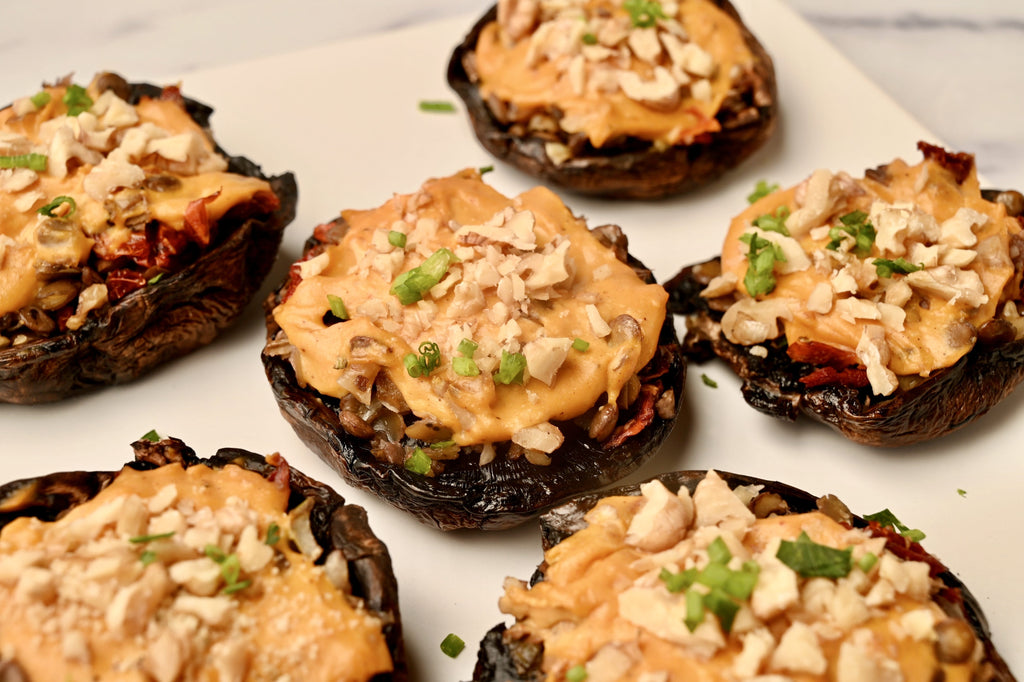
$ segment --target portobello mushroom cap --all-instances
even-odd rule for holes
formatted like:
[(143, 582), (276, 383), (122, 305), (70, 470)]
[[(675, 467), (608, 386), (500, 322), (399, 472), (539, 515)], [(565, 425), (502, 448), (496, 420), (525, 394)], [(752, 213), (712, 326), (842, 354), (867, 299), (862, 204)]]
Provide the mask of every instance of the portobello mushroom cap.
[[(665, 317), (654, 358), (640, 371), (641, 392), (629, 409), (620, 409), (616, 428), (643, 427), (612, 448), (588, 435), (595, 409), (571, 421), (553, 422), (566, 436), (563, 445), (550, 455), (550, 465), (534, 465), (524, 456), (507, 456), (512, 442), (496, 443), (497, 458), (482, 467), (468, 455), (445, 461), (443, 472), (429, 477), (407, 470), (401, 461), (391, 462), (374, 454), (373, 440), (351, 434), (343, 424), (339, 400), (300, 385), (288, 359), (275, 352), (274, 341), (280, 329), (272, 313), (288, 291), (287, 281), (266, 299), (267, 345), (261, 353), (265, 371), (282, 414), (302, 440), (349, 483), (369, 491), (425, 523), (446, 530), (465, 528), (496, 530), (518, 525), (546, 508), (579, 493), (607, 485), (629, 474), (651, 457), (670, 432), (678, 416), (686, 370), (671, 314)], [(339, 242), (349, 227), (341, 216), (317, 233), (325, 236), (326, 242), (315, 235), (305, 242), (304, 257), (315, 256), (331, 244)], [(637, 260), (626, 254), (624, 239), (616, 227), (611, 231), (619, 241), (609, 245), (607, 225), (592, 230), (648, 283), (654, 283), (653, 275)], [(413, 447), (424, 444), (405, 436), (398, 445)]]
[[(600, 148), (565, 132), (535, 134), (523, 133), (512, 124), (501, 120), (481, 93), (474, 62), (474, 51), (482, 29), (498, 18), (497, 4), (480, 18), (452, 54), (447, 71), (447, 81), (463, 102), (477, 139), (491, 154), (530, 175), (582, 194), (625, 199), (655, 199), (687, 192), (707, 184), (741, 163), (763, 145), (774, 132), (777, 116), (777, 89), (773, 62), (765, 49), (745, 25), (735, 7), (727, 0), (711, 0), (738, 25), (744, 42), (754, 56), (754, 65), (734, 86), (715, 116), (722, 130), (701, 136), (693, 142), (660, 149), (648, 141), (628, 136)], [(545, 145), (553, 141), (561, 142), (572, 150), (572, 157), (559, 163), (548, 157)]]
[[(288, 510), (294, 509), (308, 499), (314, 501), (309, 516), (311, 529), (316, 542), (323, 550), (320, 563), (334, 550), (340, 550), (346, 561), (353, 595), (361, 599), (366, 609), (383, 622), (383, 633), (394, 664), (394, 672), (373, 677), (373, 682), (399, 682), (408, 678), (404, 649), (397, 586), (387, 546), (371, 531), (364, 508), (344, 502), (344, 498), (329, 487), (292, 468), (279, 456), (265, 457), (239, 448), (221, 448), (210, 458), (199, 458), (193, 449), (177, 438), (165, 438), (157, 442), (142, 439), (133, 443), (134, 459), (125, 466), (141, 472), (174, 463), (186, 468), (201, 464), (217, 470), (231, 463), (266, 479), (284, 483), (290, 487)], [(58, 473), (10, 482), (0, 487), (0, 530), (16, 518), (30, 517), (49, 522), (59, 519), (69, 510), (92, 499), (119, 475), (116, 471), (76, 471)], [(0, 680), (22, 680), (16, 662), (0, 660)]]
[[(862, 518), (851, 514), (844, 504), (832, 495), (817, 496), (783, 483), (739, 474), (717, 471), (718, 475), (732, 488), (754, 485), (763, 486), (759, 498), (772, 497), (773, 503), (760, 512), (756, 506), (752, 510), (759, 519), (772, 514), (796, 514), (819, 511), (839, 522), (855, 528), (870, 528), (873, 535), (886, 537), (886, 549), (900, 557), (929, 563), (932, 577), (945, 585), (935, 596), (938, 605), (952, 618), (966, 621), (984, 647), (982, 674), (974, 679), (990, 682), (1013, 682), (1014, 678), (1007, 665), (992, 644), (989, 626), (977, 600), (954, 574), (918, 544), (898, 534), (890, 527), (881, 528), (877, 522), (869, 523)], [(507, 626), (502, 622), (487, 632), (481, 642), (472, 682), (540, 682), (546, 678), (542, 671), (543, 645), (506, 636)], [(540, 517), (541, 545), (545, 552), (586, 526), (584, 515), (605, 497), (640, 494), (641, 483), (580, 496), (547, 512)], [(674, 493), (685, 486), (692, 494), (708, 472), (691, 470), (666, 473), (655, 477)], [(542, 563), (531, 578), (531, 586), (545, 579), (545, 567)]]
[[(236, 320), (256, 294), (274, 263), (284, 228), (294, 219), (298, 191), (293, 173), (267, 177), (256, 163), (242, 156), (231, 156), (215, 144), (216, 151), (228, 160), (228, 172), (267, 180), (280, 203), (273, 211), (258, 210), (230, 211), (217, 222), (210, 245), (182, 270), (166, 273), (98, 310), (91, 311), (82, 327), (0, 348), (0, 402), (27, 404), (52, 402), (104, 386), (131, 381), (162, 364), (208, 344)], [(160, 98), (165, 89), (148, 83), (128, 83), (114, 74), (104, 74), (107, 84), (132, 105), (143, 97)], [(186, 112), (212, 138), (209, 120), (214, 109), (193, 99), (182, 98)]]

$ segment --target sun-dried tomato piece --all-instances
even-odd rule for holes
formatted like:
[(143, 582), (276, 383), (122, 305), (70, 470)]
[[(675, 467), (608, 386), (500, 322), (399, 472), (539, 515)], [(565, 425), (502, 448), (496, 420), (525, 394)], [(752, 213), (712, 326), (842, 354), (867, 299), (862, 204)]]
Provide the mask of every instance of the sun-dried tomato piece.
[(854, 352), (817, 341), (799, 341), (789, 345), (787, 349), (787, 355), (794, 361), (820, 366), (826, 366), (838, 369), (857, 366), (861, 363)]
[(178, 259), (190, 243), (188, 236), (184, 233), (165, 225), (161, 224), (154, 235), (153, 240), (151, 265), (164, 270), (171, 271), (175, 270)]
[(660, 382), (642, 385), (635, 405), (636, 409), (635, 414), (629, 421), (617, 428), (609, 440), (604, 444), (607, 449), (617, 447), (629, 438), (638, 434), (653, 421), (655, 414), (654, 406), (657, 398), (661, 391), (661, 386)]
[(953, 173), (956, 183), (961, 185), (969, 175), (974, 166), (974, 155), (965, 152), (951, 153), (941, 147), (929, 144), (923, 141), (919, 141), (917, 146), (926, 159), (932, 160)]
[(211, 222), (206, 205), (217, 199), (221, 192), (219, 190), (213, 194), (191, 201), (186, 208), (184, 215), (184, 228), (186, 233), (191, 236), (194, 241), (204, 247), (210, 244), (211, 230)]
[(290, 467), (286, 459), (278, 453), (272, 453), (266, 457), (266, 461), (275, 467), (274, 471), (266, 478), (278, 488), (286, 491), (290, 490)]
[(100, 259), (110, 261), (126, 258), (144, 267), (148, 267), (151, 251), (151, 246), (145, 232), (132, 232), (126, 240), (114, 243), (110, 240), (117, 238), (108, 231), (97, 235), (93, 250), (94, 254)]
[(859, 368), (847, 368), (838, 370), (832, 367), (821, 367), (800, 378), (800, 382), (808, 388), (830, 385), (840, 385), (855, 388), (865, 388), (869, 383), (866, 370)]
[(127, 269), (118, 269), (107, 272), (106, 281), (108, 300), (112, 302), (117, 301), (132, 292), (145, 286), (147, 282), (146, 278), (140, 273), (136, 271)]

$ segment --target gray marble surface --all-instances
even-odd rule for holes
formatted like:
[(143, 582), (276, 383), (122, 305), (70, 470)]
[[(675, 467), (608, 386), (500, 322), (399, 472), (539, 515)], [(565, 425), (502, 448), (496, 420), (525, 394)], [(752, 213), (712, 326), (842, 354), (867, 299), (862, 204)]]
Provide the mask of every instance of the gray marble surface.
[[(173, 3), (152, 3), (133, 0), (99, 0), (84, 6), (74, 0), (50, 2), (5, 3), (0, 12), (4, 29), (0, 38), (0, 99), (8, 100), (34, 88), (42, 78), (51, 78), (74, 71), (84, 76), (100, 69), (117, 69), (136, 78), (158, 78), (257, 58), (463, 13), (480, 12), (491, 0), (293, 0), (183, 0)], [(1024, 132), (1019, 113), (1024, 104), (1024, 4), (1018, 0), (903, 0), (864, 0), (854, 3), (831, 0), (788, 0), (791, 6), (915, 118), (951, 148), (975, 153), (982, 173), (995, 187), (1024, 187)], [(864, 102), (864, 116), (871, 116), (871, 102)], [(73, 33), (66, 30), (72, 17)]]

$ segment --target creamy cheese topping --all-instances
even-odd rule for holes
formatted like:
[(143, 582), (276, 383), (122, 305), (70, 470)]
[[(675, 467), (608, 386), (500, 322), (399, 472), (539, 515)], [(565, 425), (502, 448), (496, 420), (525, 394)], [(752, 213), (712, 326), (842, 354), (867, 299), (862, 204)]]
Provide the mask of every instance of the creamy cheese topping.
[(249, 680), (367, 680), (392, 666), (379, 619), (365, 611), (360, 601), (351, 596), (345, 560), (335, 551), (322, 568), (290, 544), (297, 534), (287, 511), (288, 492), (254, 473), (230, 464), (219, 471), (197, 465), (184, 469), (176, 464), (145, 472), (126, 469), (94, 498), (51, 523), (27, 517), (14, 520), (0, 532), (0, 660), (15, 660), (33, 682), (100, 679), (166, 682), (216, 679), (222, 682)]
[[(517, 619), (508, 635), (543, 645), (544, 680), (564, 680), (572, 668), (584, 667), (587, 680), (681, 682), (685, 680), (768, 680), (868, 682), (883, 680), (970, 680), (981, 650), (965, 622), (951, 620), (930, 597), (936, 589), (927, 563), (903, 560), (885, 549), (885, 539), (847, 528), (819, 512), (756, 519), (747, 505), (760, 487), (732, 489), (712, 470), (691, 495), (685, 487), (673, 495), (658, 480), (642, 485), (642, 496), (607, 497), (585, 515), (587, 526), (545, 552), (544, 579), (533, 585), (509, 578), (499, 606)], [(782, 544), (800, 544), (801, 532), (813, 543), (848, 552), (850, 570), (839, 577), (809, 577), (791, 567)], [(728, 608), (707, 607), (714, 592), (734, 606), (730, 627), (723, 625)], [(757, 576), (745, 595), (730, 581), (740, 574)], [(673, 587), (672, 580), (689, 572), (701, 576)], [(967, 638), (966, 654), (961, 642), (949, 640), (951, 628)]]
[[(668, 146), (690, 143), (721, 128), (714, 118), (738, 75), (751, 67), (752, 57), (737, 22), (708, 0), (663, 1), (577, 0), (503, 0), (498, 3), (498, 20), (483, 28), (476, 46), (474, 67), (484, 99), (496, 107), (499, 119), (527, 124), (538, 133), (553, 126), (569, 134), (582, 134), (597, 148), (629, 136)], [(558, 143), (551, 143), (548, 153), (558, 159)]]
[[(0, 168), (0, 315), (34, 305), (53, 312), (54, 298), (45, 285), (55, 279), (66, 280), (87, 265), (98, 268), (97, 260), (107, 261), (108, 267), (120, 267), (115, 259), (139, 257), (141, 247), (155, 252), (145, 228), (154, 224), (178, 234), (189, 231), (185, 214), (194, 200), (204, 200), (205, 219), (214, 224), (230, 210), (259, 196), (266, 202), (277, 203), (268, 182), (227, 172), (227, 162), (201, 127), (195, 123), (177, 98), (143, 98), (135, 105), (128, 104), (111, 89), (100, 92), (96, 79), (87, 89), (65, 84), (44, 87), (34, 98), (23, 98), (0, 112), (0, 166), (23, 165), (30, 154), (42, 163), (37, 167)], [(92, 308), (107, 303), (107, 284), (91, 283), (104, 291), (92, 291)], [(167, 259), (188, 243), (172, 240), (160, 245)], [(67, 326), (79, 328), (87, 311), (79, 300), (77, 314)], [(51, 209), (48, 216), (39, 211), (59, 197), (70, 198)], [(188, 240), (205, 247), (204, 234)], [(90, 284), (74, 282), (79, 291)]]
[[(1017, 220), (1007, 216), (1004, 205), (982, 200), (974, 168), (960, 184), (951, 171), (930, 158), (913, 167), (898, 159), (885, 168), (884, 178), (870, 174), (861, 180), (819, 169), (799, 186), (764, 196), (733, 220), (722, 251), (722, 274), (703, 294), (711, 297), (736, 292), (740, 298), (723, 316), (723, 333), (732, 342), (751, 346), (779, 336), (780, 325), (790, 346), (803, 341), (820, 342), (852, 354), (866, 369), (873, 393), (891, 395), (904, 379), (929, 376), (932, 372), (953, 365), (974, 346), (980, 326), (998, 316), (1022, 327), (1015, 305), (1005, 305), (1016, 298), (1021, 276), (1011, 258), (1011, 243), (1021, 231)], [(774, 288), (751, 298), (747, 283), (751, 239), (769, 241), (761, 250), (778, 249), (772, 272)], [(760, 217), (785, 215), (785, 234), (752, 225)]]
[[(340, 243), (298, 266), (302, 280), (273, 314), (293, 348), (290, 356), (299, 380), (325, 395), (355, 398), (366, 406), (378, 397), (371, 389), (385, 375), (414, 414), (444, 430), (459, 446), (513, 440), (529, 449), (551, 452), (561, 444), (561, 434), (549, 422), (574, 418), (596, 405), (604, 393), (613, 404), (624, 386), (653, 357), (665, 315), (666, 293), (660, 286), (645, 284), (588, 230), (550, 190), (537, 187), (510, 200), (483, 183), (477, 171), (465, 171), (452, 177), (430, 180), (414, 195), (398, 195), (377, 209), (341, 213), (348, 229)], [(406, 304), (392, 290), (401, 277), (446, 248), (452, 257), (445, 271), (420, 300)], [(430, 343), (437, 344), (438, 366), (425, 374), (412, 373), (404, 362)], [(500, 384), (502, 357), (517, 355), (526, 367), (519, 380)], [(331, 297), (342, 302), (349, 318), (343, 322), (330, 315)], [(457, 368), (460, 358), (471, 359), (479, 373), (472, 376)], [(477, 344), (469, 352), (462, 340)]]

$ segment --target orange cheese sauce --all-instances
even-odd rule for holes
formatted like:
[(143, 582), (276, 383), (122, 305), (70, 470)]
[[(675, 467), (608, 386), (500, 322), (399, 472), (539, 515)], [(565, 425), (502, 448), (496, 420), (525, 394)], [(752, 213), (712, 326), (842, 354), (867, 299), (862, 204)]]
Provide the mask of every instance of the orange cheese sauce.
[[(467, 319), (455, 305), (452, 291), (438, 298), (424, 297), (437, 311), (430, 324), (412, 336), (386, 329), (386, 321), (360, 314), (361, 309), (382, 300), (397, 307), (390, 277), (356, 267), (363, 255), (370, 251), (374, 233), (402, 219), (410, 195), (400, 195), (377, 209), (342, 212), (350, 228), (340, 244), (327, 249), (329, 261), (322, 273), (304, 278), (291, 296), (273, 314), (295, 349), (291, 357), (298, 377), (321, 393), (342, 398), (348, 392), (337, 383), (348, 364), (365, 360), (380, 368), (400, 390), (413, 413), (451, 429), (455, 442), (465, 445), (506, 440), (519, 429), (551, 420), (564, 420), (586, 412), (605, 392), (614, 399), (626, 381), (653, 357), (665, 315), (666, 294), (662, 287), (646, 284), (589, 233), (583, 220), (576, 218), (552, 192), (539, 186), (511, 200), (483, 183), (475, 171), (467, 171), (455, 176), (427, 181), (417, 196), (416, 220), (434, 221), (439, 227), (429, 242), (407, 248), (402, 273), (439, 248), (458, 249), (452, 225), (480, 225), (508, 207), (532, 213), (539, 247), (558, 239), (569, 239), (567, 260), (571, 263), (573, 283), (549, 300), (531, 302), (530, 313), (517, 319), (522, 345), (541, 337), (584, 339), (590, 346), (584, 353), (570, 350), (551, 385), (529, 378), (524, 384), (496, 385), (487, 370), (474, 377), (458, 376), (451, 367), (460, 338), (451, 337), (450, 329), (461, 324), (466, 336), (482, 345), (477, 358), (502, 335), (501, 327), (486, 315), (500, 302), (494, 288), (486, 291), (483, 310)], [(629, 313), (642, 327), (642, 341), (635, 351), (624, 355), (610, 338), (595, 335), (583, 307), (593, 303), (605, 321)], [(428, 340), (441, 345), (442, 365), (427, 377), (411, 378), (402, 359)], [(351, 317), (347, 322), (327, 325), (323, 320), (330, 294), (341, 297)], [(366, 336), (380, 343), (367, 352), (353, 353), (353, 339)], [(407, 319), (421, 304), (411, 304), (400, 311)]]
[[(581, 93), (572, 84), (565, 59), (531, 59), (533, 48), (530, 36), (512, 42), (497, 22), (490, 23), (480, 34), (475, 51), (475, 65), (484, 99), (491, 97), (513, 105), (515, 121), (527, 122), (535, 114), (558, 110), (564, 121), (571, 121), (572, 132), (581, 132), (598, 148), (623, 136), (635, 137), (668, 145), (689, 144), (701, 136), (721, 130), (715, 116), (732, 86), (734, 69), (748, 66), (753, 59), (737, 23), (713, 4), (704, 0), (685, 0), (679, 3), (678, 20), (691, 41), (710, 53), (716, 66), (710, 78), (711, 96), (707, 100), (686, 96), (670, 108), (650, 107), (628, 97), (620, 90), (600, 92), (588, 87)], [(578, 3), (587, 17), (607, 13), (629, 22), (629, 15), (620, 4), (601, 0)], [(645, 79), (651, 78), (654, 64), (634, 57), (628, 57), (627, 70), (635, 70)], [(598, 70), (612, 68), (605, 64), (587, 61), (586, 72), (589, 78)]]
[[(104, 491), (51, 524), (20, 517), (0, 531), (0, 561), (22, 552), (42, 551), (49, 558), (36, 562), (59, 576), (60, 583), (54, 594), (39, 600), (25, 597), (19, 583), (0, 576), (0, 656), (15, 660), (34, 682), (81, 680), (151, 681), (154, 643), (165, 628), (180, 634), (190, 620), (173, 614), (184, 588), (168, 590), (152, 608), (149, 624), (132, 636), (109, 629), (109, 599), (97, 598), (95, 590), (114, 595), (121, 585), (95, 582), (91, 595), (83, 593), (83, 578), (100, 574), (103, 561), (129, 554), (129, 569), (148, 578), (167, 573), (162, 557), (186, 558), (187, 552), (174, 537), (139, 543), (117, 533), (118, 518), (112, 519), (92, 543), (81, 543), (74, 524), (89, 523), (89, 517), (118, 497), (137, 496), (150, 501), (172, 486), (178, 491), (174, 508), (189, 513), (204, 509), (215, 513), (242, 500), (257, 514), (259, 538), (265, 537), (272, 523), (286, 530), (288, 493), (253, 472), (231, 465), (215, 471), (199, 464), (186, 469), (171, 464), (145, 473), (126, 468)], [(275, 548), (278, 557), (257, 573), (243, 575), (252, 583), (231, 596), (234, 603), (228, 619), (216, 625), (205, 626), (177, 648), (181, 669), (175, 680), (222, 682), (234, 678), (226, 673), (217, 652), (231, 645), (247, 680), (278, 680), (283, 677), (324, 682), (366, 680), (393, 667), (379, 620), (328, 581), (323, 569), (289, 547), (283, 532)], [(71, 640), (86, 642), (87, 658), (68, 654)], [(154, 550), (159, 557), (143, 569), (136, 567), (145, 549)]]
[[(962, 269), (978, 274), (988, 301), (974, 306), (966, 300), (950, 301), (930, 291), (915, 288), (913, 297), (902, 306), (906, 316), (903, 330), (885, 326), (885, 339), (891, 351), (889, 367), (897, 376), (922, 376), (957, 363), (974, 345), (974, 336), (963, 331), (975, 330), (998, 314), (1020, 280), (1009, 255), (1010, 238), (1020, 232), (1019, 222), (1007, 216), (1004, 205), (982, 199), (975, 171), (959, 186), (950, 172), (929, 159), (913, 167), (898, 159), (887, 166), (888, 183), (883, 184), (869, 177), (855, 180), (859, 192), (841, 197), (831, 211), (818, 224), (837, 225), (839, 216), (858, 210), (868, 213), (873, 203), (913, 204), (942, 223), (964, 207), (985, 215), (989, 220), (974, 229), (979, 248), (989, 248)], [(877, 321), (850, 319), (834, 307), (827, 313), (810, 311), (806, 304), (816, 286), (829, 283), (833, 272), (812, 265), (804, 271), (776, 274), (775, 290), (758, 298), (788, 300), (793, 318), (780, 320), (789, 344), (804, 340), (818, 341), (846, 350), (854, 350), (866, 327), (879, 326)], [(732, 220), (722, 251), (722, 269), (737, 277), (739, 290), (746, 295), (743, 279), (747, 271), (748, 246), (739, 237), (750, 231), (752, 220), (782, 208), (797, 209), (797, 187), (772, 193), (758, 201)], [(807, 255), (825, 252), (829, 237), (815, 237), (812, 230), (797, 238)], [(883, 257), (876, 243), (867, 258)], [(882, 284), (872, 284), (877, 299), (881, 296)]]
[[(739, 679), (732, 669), (743, 649), (743, 632), (738, 632), (740, 618), (722, 647), (709, 656), (629, 621), (619, 613), (618, 595), (643, 580), (660, 583), (649, 575), (653, 555), (624, 542), (631, 519), (643, 503), (638, 497), (607, 497), (587, 514), (588, 525), (545, 552), (545, 579), (531, 586), (509, 579), (499, 607), (517, 620), (508, 630), (513, 637), (527, 636), (531, 642), (544, 644), (543, 668), (548, 682), (564, 679), (568, 669), (591, 662), (604, 646), (617, 646), (632, 653), (633, 664), (614, 678), (625, 681), (645, 680), (645, 675), (668, 682), (719, 682)], [(874, 610), (870, 619), (857, 626), (872, 631), (878, 649), (896, 660), (905, 681), (930, 682), (940, 669), (947, 680), (971, 680), (970, 664), (941, 664), (936, 660), (932, 642), (899, 635), (898, 621), (904, 614), (924, 606), (932, 611), (938, 621), (946, 618), (938, 605), (898, 594), (894, 603)], [(819, 512), (755, 520), (743, 539), (743, 546), (755, 555), (775, 539), (795, 540), (803, 530), (814, 542), (840, 548), (849, 546), (849, 531)], [(758, 667), (758, 675), (781, 674), (795, 682), (818, 682), (837, 679), (836, 661), (840, 647), (850, 634), (833, 628), (829, 635), (819, 637), (822, 652), (828, 662), (826, 671), (819, 675), (787, 670), (769, 670), (767, 660)], [(760, 626), (766, 626), (778, 637), (796, 620), (813, 624), (815, 616), (797, 604)]]

